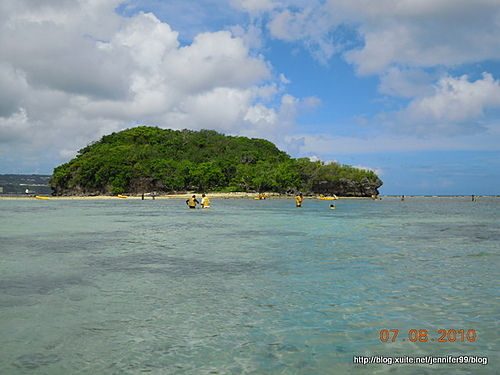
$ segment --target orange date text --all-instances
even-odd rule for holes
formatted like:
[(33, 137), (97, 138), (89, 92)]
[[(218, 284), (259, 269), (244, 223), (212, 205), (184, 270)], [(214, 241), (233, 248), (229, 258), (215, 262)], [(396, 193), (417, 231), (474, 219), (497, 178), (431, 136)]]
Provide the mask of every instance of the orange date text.
[(386, 342), (406, 341), (415, 342), (474, 342), (477, 337), (476, 331), (472, 329), (466, 330), (462, 329), (458, 330), (452, 329), (440, 329), (435, 332), (430, 332), (425, 329), (411, 329), (407, 331), (403, 331), (398, 329), (382, 329), (379, 333), (379, 337), (381, 341)]

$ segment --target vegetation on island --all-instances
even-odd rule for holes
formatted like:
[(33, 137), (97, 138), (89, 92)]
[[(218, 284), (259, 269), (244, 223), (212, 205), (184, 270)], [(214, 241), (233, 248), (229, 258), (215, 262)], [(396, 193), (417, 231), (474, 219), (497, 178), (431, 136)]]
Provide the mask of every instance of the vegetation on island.
[(363, 196), (378, 194), (377, 188), (383, 184), (374, 172), (335, 163), (326, 164), (319, 161), (311, 161), (307, 158), (294, 159), (267, 140), (235, 136), (227, 136), (212, 130), (199, 131), (162, 129), (155, 127), (140, 126), (108, 135), (80, 150), (74, 159), (55, 168), (50, 183), (55, 195), (87, 195), (154, 192), (165, 193), (186, 191), (213, 192), (229, 192), (233, 191), (289, 193), (299, 191), (306, 193)]

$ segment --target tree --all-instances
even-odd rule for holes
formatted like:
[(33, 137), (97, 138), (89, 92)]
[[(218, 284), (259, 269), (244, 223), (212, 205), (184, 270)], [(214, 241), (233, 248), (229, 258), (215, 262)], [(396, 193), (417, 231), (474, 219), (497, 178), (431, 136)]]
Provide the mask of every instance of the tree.
[(268, 140), (227, 136), (212, 130), (193, 131), (189, 130), (175, 130), (141, 126), (116, 133), (109, 134), (81, 149), (75, 158), (55, 168), (50, 184), (56, 195), (75, 194), (115, 194), (127, 192), (141, 193), (145, 190), (169, 192), (174, 191), (228, 189), (238, 188), (243, 191), (269, 191), (284, 192), (298, 189), (312, 193), (324, 190), (326, 185), (331, 190), (342, 181), (349, 181), (360, 190), (354, 194), (368, 194), (362, 191), (367, 186), (382, 184), (374, 173), (335, 163), (326, 165), (317, 161), (313, 162), (306, 158), (293, 159)]

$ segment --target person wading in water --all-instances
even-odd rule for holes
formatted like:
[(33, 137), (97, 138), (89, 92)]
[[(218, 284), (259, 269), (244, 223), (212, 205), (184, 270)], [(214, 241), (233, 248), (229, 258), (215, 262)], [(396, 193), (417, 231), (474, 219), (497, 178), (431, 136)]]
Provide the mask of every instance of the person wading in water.
[(192, 196), (192, 197), (186, 200), (186, 203), (190, 209), (196, 209), (196, 205), (200, 203), (197, 200), (195, 195)]

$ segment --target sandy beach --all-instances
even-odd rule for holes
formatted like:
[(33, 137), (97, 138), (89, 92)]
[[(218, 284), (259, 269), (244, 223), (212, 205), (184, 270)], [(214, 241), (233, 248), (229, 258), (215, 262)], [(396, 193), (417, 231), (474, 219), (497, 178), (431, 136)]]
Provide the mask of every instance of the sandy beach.
[[(56, 196), (40, 195), (40, 197), (46, 197), (52, 199), (64, 199), (68, 200), (83, 199), (135, 199), (142, 200), (142, 195), (123, 195), (127, 198), (122, 198), (118, 196), (101, 195), (99, 196)], [(252, 199), (258, 197), (258, 194), (241, 192), (235, 192), (231, 193), (207, 193), (206, 195), (211, 199)], [(174, 194), (156, 195), (155, 199), (186, 199), (194, 195), (195, 195), (201, 199), (201, 193), (184, 193), (182, 194)], [(275, 193), (266, 193), (266, 199), (290, 199), (295, 197), (292, 195), (283, 195)], [(13, 195), (9, 196), (0, 196), (0, 199), (36, 199), (35, 196), (28, 196), (20, 195), (18, 196)], [(152, 195), (145, 194), (143, 199), (153, 199)]]
[[(101, 199), (129, 199), (142, 200), (142, 195), (123, 195), (127, 198), (123, 198), (118, 196), (101, 195), (97, 196), (59, 196), (39, 195), (42, 197), (57, 200), (62, 200)], [(206, 193), (207, 197), (211, 199), (253, 199), (258, 197), (258, 194), (254, 193), (236, 192), (230, 193)], [(187, 199), (194, 194), (197, 198), (201, 199), (201, 193), (184, 193), (182, 194), (174, 194), (156, 195), (154, 199)], [(266, 193), (266, 199), (294, 199), (296, 195), (290, 195), (274, 193)], [(11, 199), (36, 199), (35, 196), (15, 195), (6, 195), (4, 196), (0, 195), (0, 200)], [(338, 199), (373, 199), (369, 197), (338, 197)], [(304, 199), (317, 199), (318, 195), (304, 196)], [(144, 196), (144, 200), (150, 200), (154, 198), (150, 195), (146, 194)]]

